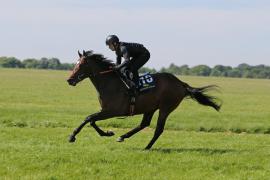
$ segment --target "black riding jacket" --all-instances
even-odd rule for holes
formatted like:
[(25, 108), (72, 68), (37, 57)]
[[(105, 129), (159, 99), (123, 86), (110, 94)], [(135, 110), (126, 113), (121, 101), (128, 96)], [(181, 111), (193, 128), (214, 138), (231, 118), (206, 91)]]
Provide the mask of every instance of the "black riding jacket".
[[(116, 65), (118, 65), (119, 67), (120, 63), (122, 68), (126, 63), (130, 61), (130, 58), (134, 58), (138, 57), (143, 54), (147, 53), (148, 51), (142, 44), (134, 43), (132, 43), (120, 42), (120, 44), (118, 48), (116, 50), (116, 57), (117, 55)], [(121, 60), (122, 56), (125, 60), (121, 65)]]

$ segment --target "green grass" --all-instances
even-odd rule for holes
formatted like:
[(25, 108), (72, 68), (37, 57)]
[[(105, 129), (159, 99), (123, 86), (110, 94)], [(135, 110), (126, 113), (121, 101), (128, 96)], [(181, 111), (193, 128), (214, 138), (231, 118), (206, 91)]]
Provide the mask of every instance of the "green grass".
[[(71, 129), (67, 128), (1, 128), (0, 146), (1, 154), (0, 172), (1, 176), (7, 179), (219, 179), (268, 179), (270, 174), (270, 165), (269, 160), (270, 154), (269, 137), (262, 135), (234, 134), (228, 133), (204, 133), (173, 131), (166, 131), (151, 151), (141, 151), (142, 147), (147, 144), (154, 131), (148, 129), (143, 131), (139, 134), (123, 143), (119, 143), (115, 142), (115, 138), (102, 138), (97, 135), (90, 128), (86, 128), (78, 137), (78, 141), (74, 144), (70, 144), (66, 142), (67, 135)], [(127, 131), (126, 130), (116, 129), (117, 136)]]
[(65, 81), (70, 72), (64, 71), (31, 70), (9, 69), (0, 69), (0, 179), (227, 179), (269, 179), (270, 171), (270, 140), (269, 136), (270, 130), (270, 80), (264, 80), (223, 78), (178, 77), (192, 86), (200, 86), (215, 84), (220, 86), (222, 93), (213, 93), (223, 99), (223, 105), (220, 114), (210, 108), (202, 106), (191, 100), (185, 100), (168, 118), (165, 132), (159, 139), (151, 151), (141, 151), (152, 138), (156, 121), (156, 115), (153, 120), (151, 126), (122, 143), (115, 142), (116, 138), (140, 123), (141, 116), (131, 117), (123, 120), (113, 119), (96, 123), (104, 129), (114, 129), (116, 136), (109, 138), (99, 137), (91, 127), (84, 128), (78, 136), (76, 143), (72, 144), (67, 143), (67, 138), (74, 128), (78, 126), (86, 116), (100, 109), (97, 99), (97, 94), (88, 79), (84, 81), (75, 87), (69, 87)]
[[(88, 79), (79, 84), (75, 87), (68, 86), (66, 80), (70, 72), (66, 71), (25, 70), (4, 69), (0, 69), (0, 109), (1, 117), (0, 126), (7, 127), (75, 127), (87, 116), (100, 110), (99, 104), (97, 98), (97, 93)], [(193, 86), (202, 86), (212, 84), (219, 85), (222, 93), (213, 93), (223, 100), (223, 105), (220, 114), (210, 108), (198, 104), (192, 100), (184, 100), (180, 105), (169, 117), (165, 129), (196, 131), (219, 132), (230, 131), (240, 133), (240, 132), (257, 133), (270, 133), (270, 125), (269, 121), (270, 117), (270, 80), (239, 79), (227, 78), (180, 77), (178, 77)], [(114, 119), (97, 123), (104, 127), (127, 128), (133, 127), (140, 122), (142, 116), (134, 116), (124, 120)], [(156, 117), (155, 115), (151, 127), (155, 127)]]

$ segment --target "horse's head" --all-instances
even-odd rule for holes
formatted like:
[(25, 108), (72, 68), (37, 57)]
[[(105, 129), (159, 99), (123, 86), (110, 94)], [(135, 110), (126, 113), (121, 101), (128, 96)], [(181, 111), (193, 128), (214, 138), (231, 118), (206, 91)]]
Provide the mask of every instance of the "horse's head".
[(75, 86), (78, 83), (84, 79), (88, 77), (92, 77), (94, 78), (98, 76), (100, 74), (102, 74), (102, 72), (107, 71), (113, 66), (116, 65), (111, 61), (107, 59), (102, 55), (93, 53), (93, 51), (83, 51), (83, 54), (81, 54), (78, 50), (79, 58), (70, 76), (67, 81), (68, 81), (69, 85)]
[(73, 70), (71, 75), (70, 76), (67, 81), (70, 84), (68, 85), (76, 86), (76, 84), (88, 77), (90, 76), (89, 66), (89, 62), (87, 60), (87, 52), (83, 51), (83, 54), (81, 54), (78, 50), (79, 58)]

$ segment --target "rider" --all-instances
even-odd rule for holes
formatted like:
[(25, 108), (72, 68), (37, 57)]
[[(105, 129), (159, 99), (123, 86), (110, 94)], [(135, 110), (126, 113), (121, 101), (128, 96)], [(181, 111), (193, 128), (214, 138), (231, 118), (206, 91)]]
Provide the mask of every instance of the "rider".
[[(123, 42), (119, 41), (119, 38), (115, 35), (109, 35), (106, 39), (106, 44), (111, 50), (116, 52), (117, 59), (116, 60), (116, 66), (113, 67), (113, 70), (120, 71), (123, 77), (124, 76), (126, 81), (128, 84), (131, 91), (132, 95), (136, 95), (136, 87), (139, 83), (139, 78), (138, 69), (142, 67), (149, 59), (150, 58), (150, 54), (148, 50), (141, 44), (135, 43), (131, 43)], [(124, 61), (121, 65), (121, 60), (122, 56), (124, 59)]]

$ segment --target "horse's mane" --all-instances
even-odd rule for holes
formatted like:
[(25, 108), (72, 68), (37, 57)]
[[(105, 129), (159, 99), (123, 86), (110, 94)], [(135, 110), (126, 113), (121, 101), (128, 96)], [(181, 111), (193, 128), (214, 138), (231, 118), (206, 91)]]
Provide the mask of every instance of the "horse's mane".
[(87, 59), (91, 59), (91, 61), (96, 61), (98, 65), (99, 64), (101, 67), (107, 69), (105, 68), (110, 69), (108, 68), (115, 65), (112, 60), (110, 60), (106, 58), (101, 54), (94, 53), (91, 49), (90, 51), (87, 51), (85, 52), (86, 56)]

